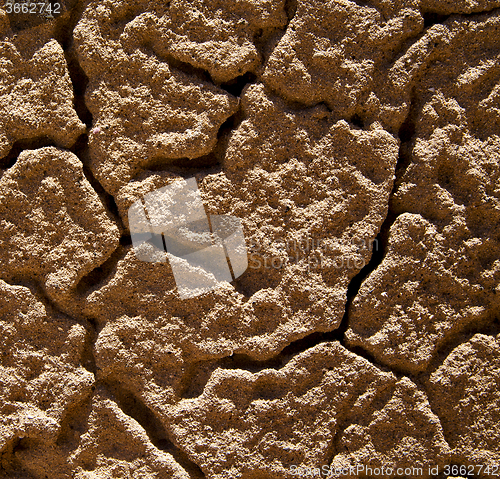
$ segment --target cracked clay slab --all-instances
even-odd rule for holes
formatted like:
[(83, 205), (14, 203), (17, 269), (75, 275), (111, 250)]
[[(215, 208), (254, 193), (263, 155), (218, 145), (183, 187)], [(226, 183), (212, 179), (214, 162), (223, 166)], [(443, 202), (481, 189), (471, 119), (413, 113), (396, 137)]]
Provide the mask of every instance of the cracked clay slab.
[(99, 197), (84, 175), (83, 166), (77, 156), (68, 151), (52, 147), (35, 150), (26, 150), (22, 152), (14, 165), (4, 173), (0, 180), (0, 266), (3, 278), (14, 281), (18, 278), (27, 277), (40, 282), (49, 298), (61, 308), (74, 312), (76, 307), (75, 289), (82, 277), (104, 262), (117, 246), (119, 237), (118, 228), (104, 207)]
[[(169, 263), (148, 263), (137, 260), (132, 248), (118, 260), (109, 277), (92, 289), (86, 299), (85, 313), (94, 318), (102, 328), (96, 347), (96, 360), (103, 379), (132, 382), (151, 407), (163, 409), (161, 402), (152, 398), (163, 395), (163, 402), (174, 400), (179, 394), (180, 381), (188, 365), (198, 361), (242, 354), (261, 360), (272, 357), (293, 341), (317, 331), (328, 331), (337, 328), (345, 312), (346, 292), (349, 281), (369, 260), (373, 240), (384, 219), (397, 155), (397, 141), (384, 130), (363, 131), (352, 127), (345, 121), (333, 122), (323, 108), (302, 112), (289, 111), (283, 103), (266, 95), (262, 84), (250, 87), (242, 101), (247, 118), (231, 136), (221, 172), (199, 177), (201, 195), (209, 214), (232, 215), (241, 219), (248, 247), (249, 269), (233, 284), (223, 283), (220, 288), (196, 298), (180, 300)], [(144, 172), (144, 176), (122, 188), (118, 196), (119, 211), (125, 214), (129, 206), (148, 192), (175, 181), (174, 174)], [(282, 268), (269, 267), (272, 257), (281, 260)]]
[(7, 26), (2, 24), (6, 19), (6, 13), (0, 11), (0, 155), (0, 168), (2, 167), (1, 160), (6, 157), (17, 140), (28, 140), (46, 137), (61, 147), (70, 148), (86, 129), (78, 117), (73, 106), (74, 94), (63, 50), (60, 44), (51, 38), (47, 28), (41, 26), (36, 29), (13, 34)]
[(16, 458), (38, 472), (36, 462), (32, 462), (30, 445), (42, 445), (48, 451), (52, 450), (61, 432), (61, 425), (69, 409), (90, 394), (95, 381), (94, 375), (81, 366), (87, 333), (83, 325), (53, 311), (37, 293), (25, 286), (12, 286), (0, 279), (0, 354), (1, 358), (0, 373), (1, 416), (0, 423), (0, 469), (8, 471), (16, 465), (12, 455), (13, 447), (17, 445)]
[[(500, 193), (500, 0), (332, 0), (63, 0), (61, 17), (46, 22), (0, 13), (0, 479), (286, 479), (312, 477), (375, 479), (430, 479), (432, 466), (446, 476), (445, 464), (500, 465), (499, 433)], [(196, 297), (183, 300), (170, 261), (142, 262), (130, 244), (128, 213), (133, 204), (149, 206), (146, 196), (166, 186), (157, 210), (169, 210), (169, 187), (187, 179), (196, 192), (196, 221), (233, 216), (241, 225), (249, 268), (238, 277)], [(168, 247), (187, 248), (193, 231), (208, 243), (215, 239), (197, 224), (181, 238), (163, 238)], [(422, 468), (420, 473), (375, 474), (359, 468)], [(178, 195), (179, 217), (189, 217), (189, 201)], [(494, 475), (484, 471), (473, 477), (493, 479)]]
[(387, 79), (380, 79), (381, 73), (387, 69), (394, 57), (395, 52), (400, 51), (407, 39), (420, 33), (423, 28), (423, 19), (417, 2), (373, 2), (369, 5), (355, 1), (327, 2), (320, 0), (297, 2), (297, 10), (285, 33), (272, 53), (266, 65), (263, 77), (266, 84), (285, 98), (306, 105), (312, 105), (322, 102), (326, 103), (339, 118), (350, 118), (357, 114), (362, 114), (369, 96), (376, 97), (379, 91), (387, 88)]
[[(274, 479), (298, 477), (300, 470), (291, 466), (300, 464), (305, 468), (330, 467), (330, 458), (333, 453), (332, 469), (363, 463), (371, 466), (402, 467), (409, 465), (443, 465), (449, 452), (436, 416), (431, 411), (426, 397), (407, 377), (397, 383), (392, 374), (383, 372), (365, 360), (348, 351), (336, 342), (320, 344), (298, 355), (280, 370), (266, 369), (254, 373), (244, 370), (216, 369), (199, 397), (183, 400), (171, 408), (170, 427), (176, 441), (201, 468), (209, 479), (270, 477)], [(340, 447), (333, 446), (336, 436), (340, 435)], [(353, 423), (343, 431), (350, 418)]]
[(498, 426), (500, 419), (500, 394), (498, 385), (500, 381), (500, 334), (496, 338), (477, 333), (468, 341), (456, 347), (429, 378), (429, 394), (434, 410), (439, 416), (454, 457), (462, 464), (469, 466), (483, 466), (482, 476), (491, 478), (495, 476), (495, 469), (500, 461), (500, 433)]
[[(389, 230), (387, 251), (381, 263), (364, 282), (354, 301), (347, 334), (349, 344), (362, 346), (381, 362), (405, 371), (418, 372), (426, 369), (439, 348), (466, 327), (486, 325), (493, 322), (500, 309), (500, 216), (499, 201), (500, 119), (498, 107), (500, 74), (498, 61), (500, 38), (496, 33), (500, 27), (500, 18), (498, 14), (471, 19), (457, 18), (445, 23), (453, 41), (431, 63), (429, 74), (420, 80), (414, 107), (415, 137), (402, 146), (402, 155), (407, 163), (402, 170), (392, 202), (394, 212), (399, 215)], [(448, 53), (454, 49), (465, 51), (462, 61), (458, 61)]]

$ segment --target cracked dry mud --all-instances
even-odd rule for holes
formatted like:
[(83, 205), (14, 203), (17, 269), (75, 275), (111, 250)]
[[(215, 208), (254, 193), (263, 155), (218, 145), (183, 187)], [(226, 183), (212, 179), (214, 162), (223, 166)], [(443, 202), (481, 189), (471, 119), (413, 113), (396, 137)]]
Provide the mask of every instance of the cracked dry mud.
[[(202, 0), (138, 1), (64, 1), (57, 18), (0, 10), (0, 477), (8, 479), (121, 478), (196, 479), (289, 479), (297, 477), (327, 477), (495, 478), (500, 469), (500, 0), (367, 0)], [(248, 252), (249, 268), (241, 277), (196, 297), (181, 300), (170, 264), (139, 261), (132, 246), (128, 209), (149, 192), (195, 176), (207, 214), (240, 217)]]

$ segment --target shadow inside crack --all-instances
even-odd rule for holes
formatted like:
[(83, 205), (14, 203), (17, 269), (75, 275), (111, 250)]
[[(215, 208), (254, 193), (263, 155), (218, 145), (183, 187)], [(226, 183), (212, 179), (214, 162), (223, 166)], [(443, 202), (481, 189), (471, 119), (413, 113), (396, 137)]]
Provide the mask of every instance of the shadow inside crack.
[(228, 82), (220, 84), (220, 87), (228, 93), (236, 97), (240, 97), (244, 88), (250, 84), (256, 83), (258, 77), (254, 73), (250, 72), (245, 73), (245, 74), (238, 77)]
[(170, 453), (173, 457), (188, 473), (192, 479), (203, 479), (205, 476), (199, 467), (193, 462), (189, 458), (186, 453), (176, 446), (170, 438), (166, 430), (161, 422), (142, 400), (132, 392), (123, 387), (120, 383), (116, 382), (106, 381), (105, 384), (112, 395), (123, 412), (139, 423), (145, 431), (154, 446), (163, 451)]
[(172, 159), (167, 159), (160, 157), (153, 158), (143, 167), (148, 170), (155, 172), (169, 172), (182, 177), (191, 177), (195, 174), (204, 171), (214, 173), (221, 171), (221, 163), (219, 158), (212, 152), (197, 158), (190, 159), (188, 158)]
[(18, 158), (22, 151), (27, 150), (35, 150), (40, 148), (49, 147), (60, 147), (49, 137), (45, 135), (37, 137), (17, 140), (13, 145), (8, 155), (1, 159), (0, 160), (0, 168), (5, 170), (11, 168), (16, 162)]
[(124, 258), (129, 251), (131, 242), (130, 236), (125, 236), (120, 239), (120, 245), (105, 262), (98, 266), (81, 278), (76, 288), (77, 295), (87, 295), (97, 286), (103, 283), (106, 279), (110, 277), (112, 273), (116, 268), (118, 262)]
[(70, 149), (71, 152), (77, 156), (83, 165), (83, 170), (85, 177), (99, 197), (111, 219), (117, 224), (121, 234), (125, 229), (116, 202), (113, 196), (107, 192), (95, 177), (90, 166), (90, 154), (88, 144), (88, 135), (85, 133), (79, 137), (75, 143)]
[(75, 110), (80, 120), (89, 128), (91, 127), (93, 121), (93, 117), (85, 102), (85, 93), (89, 80), (79, 63), (75, 52), (72, 48), (64, 52), (69, 73), (73, 87), (74, 97), (73, 101)]
[(422, 14), (424, 21), (424, 28), (427, 29), (432, 26), (436, 24), (441, 24), (445, 22), (450, 16), (451, 15), (436, 13), (438, 12), (432, 12), (428, 11), (430, 12), (422, 12)]
[(78, 2), (72, 10), (69, 19), (63, 18), (59, 18), (55, 28), (54, 37), (61, 45), (63, 49), (73, 89), (74, 99), (74, 107), (77, 114), (81, 121), (89, 128), (92, 126), (92, 115), (85, 102), (85, 92), (89, 81), (88, 77), (81, 66), (74, 46), (73, 31), (77, 23), (83, 12), (83, 2)]
[(95, 386), (92, 386), (92, 392), (76, 403), (71, 405), (65, 412), (60, 424), (60, 430), (55, 445), (69, 449), (76, 449), (80, 443), (80, 437), (88, 431), (89, 427), (89, 419), (92, 409), (92, 405), (93, 391), (95, 391)]

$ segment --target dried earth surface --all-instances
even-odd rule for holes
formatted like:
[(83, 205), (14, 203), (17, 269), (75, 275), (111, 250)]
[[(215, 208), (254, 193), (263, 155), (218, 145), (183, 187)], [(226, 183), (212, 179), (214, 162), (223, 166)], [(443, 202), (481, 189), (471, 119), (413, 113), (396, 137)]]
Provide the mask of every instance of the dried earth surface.
[[(366, 0), (169, 0), (64, 0), (55, 14), (24, 13), (20, 5), (0, 6), (0, 479), (292, 479), (296, 477), (363, 478), (495, 478), (500, 472), (500, 0)], [(248, 265), (244, 273), (194, 297), (182, 299), (173, 261), (144, 262), (134, 249), (135, 225), (129, 219), (129, 209), (159, 189), (166, 191), (194, 177), (208, 218), (239, 217), (246, 244)]]

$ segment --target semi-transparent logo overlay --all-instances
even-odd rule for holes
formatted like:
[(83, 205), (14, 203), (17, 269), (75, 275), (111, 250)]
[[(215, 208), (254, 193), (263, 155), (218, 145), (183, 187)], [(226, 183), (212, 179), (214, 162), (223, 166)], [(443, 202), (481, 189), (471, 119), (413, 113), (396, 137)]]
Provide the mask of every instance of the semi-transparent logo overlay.
[(135, 254), (138, 259), (147, 262), (169, 262), (173, 273), (180, 297), (184, 299), (194, 297), (214, 289), (224, 282), (230, 282), (242, 275), (248, 267), (247, 250), (240, 220), (232, 216), (211, 215), (207, 216), (195, 178), (177, 180), (171, 184), (146, 194), (142, 200), (138, 200), (129, 208), (128, 215), (132, 241)]

